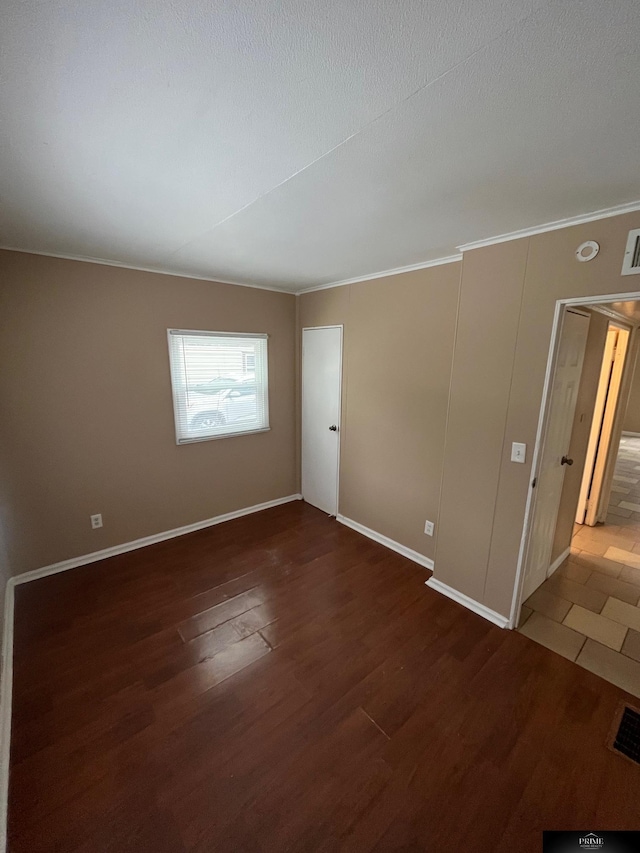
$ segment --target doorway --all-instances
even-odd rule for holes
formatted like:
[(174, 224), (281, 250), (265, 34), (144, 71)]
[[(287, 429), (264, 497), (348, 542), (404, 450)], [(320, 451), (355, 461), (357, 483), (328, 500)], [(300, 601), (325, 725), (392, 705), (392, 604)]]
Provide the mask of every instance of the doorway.
[[(597, 442), (592, 439), (597, 429), (592, 424), (596, 407), (596, 388), (593, 389), (593, 403), (586, 425), (592, 429), (584, 435), (584, 454), (572, 473), (579, 469), (578, 481), (584, 489), (584, 478), (589, 477), (589, 498), (593, 497), (593, 476), (598, 459), (602, 468), (597, 484), (599, 495), (596, 523), (604, 521), (622, 426), (622, 416), (630, 392), (638, 345), (637, 329), (640, 325), (640, 292), (608, 296), (561, 300), (557, 301), (536, 441), (533, 457), (531, 486), (529, 490), (511, 616), (511, 627), (517, 626), (521, 603), (529, 595), (563, 562), (553, 559), (545, 564), (555, 532), (553, 521), (557, 523), (559, 481), (564, 484), (566, 472), (575, 461), (569, 452), (576, 402), (575, 373), (579, 373), (582, 381), (582, 366), (575, 357), (576, 347), (586, 346), (586, 338), (576, 331), (579, 315), (592, 316), (588, 326), (594, 327), (593, 317), (598, 316), (600, 323), (612, 321), (616, 328), (624, 332), (620, 353), (625, 356), (617, 362), (615, 395), (607, 391), (600, 407), (604, 417), (606, 412), (609, 447), (602, 439), (602, 422), (598, 429), (600, 436)], [(594, 382), (598, 381), (605, 349), (605, 336), (612, 343), (605, 323)], [(556, 479), (551, 488), (539, 479), (551, 467)], [(586, 463), (588, 441), (591, 448), (591, 474), (582, 476)], [(578, 487), (571, 513), (573, 519), (578, 514), (579, 495), (584, 493)], [(568, 555), (570, 547), (570, 528), (566, 543), (559, 553)], [(571, 365), (565, 365), (565, 350), (574, 352)], [(567, 366), (574, 370), (574, 376), (566, 376)], [(581, 421), (585, 421), (586, 413), (580, 412)], [(565, 330), (569, 340), (563, 340)], [(611, 406), (607, 411), (607, 396)], [(617, 401), (611, 410), (614, 396)]]
[[(637, 389), (640, 396), (640, 371), (634, 370), (638, 351), (640, 319), (640, 294), (629, 294), (628, 298), (559, 302), (534, 459), (528, 512), (522, 546), (517, 591), (523, 603), (514, 624), (524, 634), (640, 697), (640, 434), (624, 433), (627, 403)], [(581, 336), (584, 343), (583, 357), (568, 354), (580, 347)], [(579, 389), (574, 386), (576, 372), (579, 376)], [(569, 315), (586, 315), (581, 321)]]
[(536, 504), (530, 537), (524, 580), (523, 596), (526, 600), (546, 579), (549, 573), (555, 531), (565, 475), (565, 466), (574, 464), (568, 454), (591, 316), (588, 312), (568, 307), (563, 313), (558, 350), (550, 399), (548, 423), (541, 455), (541, 462), (536, 480)]
[(302, 418), (301, 430), (302, 440), (302, 464), (301, 479), (303, 500), (333, 516), (337, 515), (338, 505), (341, 411), (342, 344), (343, 326), (324, 326), (302, 329)]
[(619, 406), (622, 379), (630, 338), (630, 330), (611, 321), (608, 326), (598, 384), (595, 403), (576, 516), (576, 524), (593, 527), (599, 522), (604, 522), (607, 514), (606, 505), (603, 501), (605, 494), (605, 476), (610, 457), (613, 429)]

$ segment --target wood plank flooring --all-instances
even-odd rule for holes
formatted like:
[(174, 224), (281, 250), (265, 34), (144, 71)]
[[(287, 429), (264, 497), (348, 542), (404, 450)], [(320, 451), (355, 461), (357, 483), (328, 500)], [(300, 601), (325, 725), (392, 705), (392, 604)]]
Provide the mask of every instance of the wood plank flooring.
[(10, 853), (172, 853), (224, 851), (540, 851), (542, 829), (637, 829), (640, 768), (610, 751), (605, 744), (617, 707), (628, 694), (519, 634), (501, 630), (424, 586), (426, 571), (301, 503), (293, 503), (16, 588), (14, 700), (9, 811)]

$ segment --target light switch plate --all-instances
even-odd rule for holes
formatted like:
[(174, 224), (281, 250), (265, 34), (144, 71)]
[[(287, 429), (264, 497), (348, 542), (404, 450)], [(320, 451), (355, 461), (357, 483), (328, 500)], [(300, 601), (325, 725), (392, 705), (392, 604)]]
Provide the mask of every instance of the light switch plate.
[(526, 444), (522, 443), (512, 442), (511, 462), (525, 463), (526, 459)]

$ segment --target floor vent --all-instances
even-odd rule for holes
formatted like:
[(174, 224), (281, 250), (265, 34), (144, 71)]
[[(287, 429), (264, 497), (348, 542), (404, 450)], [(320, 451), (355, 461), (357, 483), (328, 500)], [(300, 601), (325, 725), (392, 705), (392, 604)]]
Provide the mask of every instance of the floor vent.
[(612, 747), (616, 751), (640, 765), (640, 711), (629, 706), (625, 706), (622, 712), (618, 729), (613, 739)]

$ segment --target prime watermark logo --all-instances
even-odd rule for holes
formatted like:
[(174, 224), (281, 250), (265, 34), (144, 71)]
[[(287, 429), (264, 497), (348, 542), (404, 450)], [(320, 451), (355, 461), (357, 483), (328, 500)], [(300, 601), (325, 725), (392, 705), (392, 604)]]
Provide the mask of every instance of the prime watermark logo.
[(583, 831), (543, 831), (543, 853), (580, 853), (580, 851), (601, 851), (601, 853), (640, 853), (640, 831), (605, 831), (597, 832), (589, 830)]
[(592, 832), (591, 832), (579, 838), (579, 847), (584, 850), (596, 850), (601, 849), (604, 845), (604, 839)]

